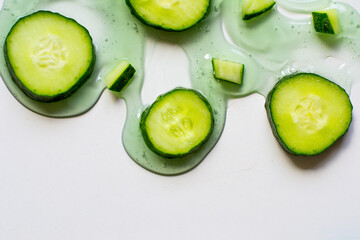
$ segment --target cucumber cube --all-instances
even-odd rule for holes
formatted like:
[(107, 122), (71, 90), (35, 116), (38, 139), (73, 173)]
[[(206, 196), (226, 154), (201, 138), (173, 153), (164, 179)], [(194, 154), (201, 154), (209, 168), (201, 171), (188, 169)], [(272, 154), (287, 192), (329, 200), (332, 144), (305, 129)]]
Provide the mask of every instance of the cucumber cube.
[(213, 58), (212, 61), (213, 68), (214, 72), (214, 77), (217, 79), (221, 80), (226, 81), (240, 85), (242, 84), (244, 69), (244, 64), (234, 62), (230, 61)]
[(312, 11), (313, 21), (314, 27), (317, 32), (329, 34), (337, 34), (341, 32), (341, 29), (338, 16), (338, 11), (335, 9), (329, 9), (325, 10), (313, 12)]
[(109, 90), (116, 92), (120, 92), (127, 84), (132, 78), (135, 74), (135, 70), (133, 66), (126, 60), (122, 60), (110, 73), (105, 76), (104, 80), (106, 85)]

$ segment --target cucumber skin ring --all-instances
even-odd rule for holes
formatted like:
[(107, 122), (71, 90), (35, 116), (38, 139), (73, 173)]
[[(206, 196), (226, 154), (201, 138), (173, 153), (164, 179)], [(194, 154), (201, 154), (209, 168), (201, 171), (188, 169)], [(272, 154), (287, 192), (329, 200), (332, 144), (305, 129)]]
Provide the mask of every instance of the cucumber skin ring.
[[(49, 11), (45, 10), (39, 10), (23, 17), (19, 18), (16, 22), (11, 28), (8, 34), (5, 39), (5, 42), (3, 50), (4, 52), (5, 61), (11, 77), (15, 83), (28, 97), (37, 101), (44, 102), (48, 103), (55, 102), (62, 100), (70, 96), (76, 92), (89, 78), (94, 70), (96, 61), (96, 56), (95, 47), (93, 44), (93, 40), (88, 30), (83, 26), (73, 19), (62, 15), (56, 12)], [(22, 82), (15, 72), (13, 68), (10, 63), (7, 52), (7, 40), (10, 34), (17, 24), (26, 18), (33, 15), (39, 13), (49, 13), (60, 16), (60, 17), (65, 18), (69, 21), (73, 22), (83, 29), (88, 35), (90, 39), (92, 46), (92, 59), (87, 70), (71, 88), (64, 92), (53, 96), (43, 95), (38, 95), (29, 90), (26, 86), (24, 86)]]
[(346, 91), (340, 86), (337, 84), (317, 74), (311, 73), (293, 73), (282, 78), (277, 82), (268, 94), (266, 98), (265, 107), (267, 115), (268, 120), (269, 122), (274, 136), (282, 148), (287, 152), (294, 155), (299, 156), (312, 156), (317, 155), (322, 153), (331, 147), (335, 142), (346, 134), (349, 129), (350, 126), (352, 121), (352, 115), (348, 126), (348, 128), (342, 133), (344, 134), (339, 135), (333, 142), (321, 151), (314, 154), (299, 154), (293, 151), (287, 146), (279, 135), (273, 119), (270, 107), (271, 100), (272, 96), (278, 85), (280, 85), (282, 82), (299, 75), (311, 75), (319, 77), (328, 81), (329, 81), (337, 86), (345, 92), (349, 99), (351, 108), (351, 112), (353, 110), (353, 106), (350, 100), (350, 98)]
[(190, 26), (182, 29), (175, 29), (162, 27), (162, 26), (158, 24), (154, 24), (147, 21), (139, 15), (130, 2), (130, 0), (126, 0), (126, 4), (127, 4), (131, 12), (139, 21), (148, 26), (159, 30), (164, 30), (170, 32), (180, 32), (185, 31), (193, 27), (206, 18), (209, 13), (210, 7), (212, 3), (213, 0), (209, 0), (209, 3), (205, 14), (196, 22)]
[[(197, 150), (208, 140), (212, 133), (214, 128), (214, 121), (215, 123), (213, 110), (210, 104), (206, 98), (199, 92), (197, 90), (179, 87), (176, 88), (165, 93), (157, 97), (157, 99), (148, 107), (142, 112), (140, 119), (140, 127), (141, 133), (146, 144), (149, 148), (152, 151), (157, 154), (166, 158), (175, 158), (187, 156)], [(211, 125), (207, 136), (199, 143), (187, 152), (183, 154), (170, 154), (159, 151), (154, 145), (150, 139), (147, 133), (146, 129), (145, 124), (148, 114), (151, 110), (152, 108), (155, 104), (157, 102), (166, 96), (176, 91), (185, 91), (191, 91), (194, 93), (204, 102), (208, 109), (210, 113), (211, 119)]]

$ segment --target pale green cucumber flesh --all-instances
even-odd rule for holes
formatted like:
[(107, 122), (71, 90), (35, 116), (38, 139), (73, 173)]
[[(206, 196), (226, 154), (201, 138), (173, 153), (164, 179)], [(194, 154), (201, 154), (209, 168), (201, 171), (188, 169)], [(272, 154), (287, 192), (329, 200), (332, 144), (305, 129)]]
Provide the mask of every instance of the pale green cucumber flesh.
[(133, 15), (137, 17), (141, 21), (145, 24), (152, 27), (169, 31), (182, 31), (187, 29), (193, 26), (205, 17), (209, 10), (210, 6), (210, 0), (196, 0), (198, 1), (190, 0), (151, 0), (147, 1), (139, 0), (125, 0), (130, 9)]
[(180, 157), (191, 153), (199, 148), (208, 138), (212, 133), (214, 122), (214, 118), (212, 108), (204, 96), (196, 90), (181, 88), (177, 88), (167, 93), (162, 95), (149, 107), (143, 111), (140, 123), (141, 131), (145, 142), (151, 150), (159, 155), (166, 157)]
[(302, 73), (288, 76), (279, 81), (269, 93), (265, 105), (269, 121), (276, 138), (284, 149), (289, 152), (296, 155), (314, 155), (322, 152), (333, 144), (338, 139), (346, 133), (352, 120), (352, 105), (348, 95), (345, 90), (336, 84), (324, 78), (314, 74), (306, 73)]
[(241, 85), (242, 83), (244, 71), (244, 64), (239, 63), (231, 61), (224, 60), (213, 58), (212, 60), (212, 64), (214, 73), (214, 77), (217, 79)]
[(39, 11), (22, 18), (17, 21), (10, 31), (6, 39), (4, 46), (5, 57), (9, 71), (14, 81), (23, 91), (26, 95), (35, 100), (46, 102), (51, 102), (60, 100), (69, 96), (77, 90), (89, 77), (94, 69), (95, 59), (95, 52), (89, 32), (81, 25), (74, 20), (63, 16), (57, 13), (46, 11)]
[(242, 19), (245, 20), (249, 20), (263, 14), (264, 13), (270, 10), (275, 4), (276, 3), (272, 0), (243, 0), (242, 5)]
[(136, 71), (134, 67), (126, 60), (122, 60), (108, 75), (105, 76), (104, 80), (106, 84), (108, 89), (112, 91), (119, 92), (128, 84), (134, 75)]

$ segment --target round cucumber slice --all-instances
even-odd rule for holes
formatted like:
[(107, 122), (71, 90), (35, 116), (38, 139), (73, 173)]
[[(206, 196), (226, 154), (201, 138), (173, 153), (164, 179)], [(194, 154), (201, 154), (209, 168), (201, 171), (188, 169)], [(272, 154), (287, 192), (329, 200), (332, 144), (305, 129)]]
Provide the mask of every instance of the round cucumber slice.
[(198, 92), (194, 90), (182, 88), (177, 88), (159, 97), (155, 102), (143, 112), (140, 123), (141, 132), (146, 143), (151, 150), (160, 155), (166, 157), (178, 157), (186, 155), (198, 149), (208, 138), (212, 133), (214, 122), (214, 118), (212, 108), (204, 96)]
[(57, 13), (46, 11), (39, 11), (22, 18), (17, 21), (10, 31), (5, 41), (4, 50), (8, 68), (14, 81), (23, 91), (28, 96), (33, 99), (44, 102), (52, 102), (61, 100), (69, 96), (73, 93), (86, 81), (93, 71), (95, 62), (95, 52), (89, 32), (82, 26), (74, 20), (63, 16)]
[(171, 31), (182, 31), (187, 29), (191, 27), (204, 18), (209, 10), (210, 4), (210, 0), (145, 0), (125, 0), (130, 9), (133, 15), (137, 17), (141, 21), (145, 24), (156, 28)]
[(274, 135), (285, 150), (296, 155), (314, 155), (322, 152), (333, 144), (338, 139), (346, 133), (352, 120), (352, 105), (348, 95), (345, 90), (336, 84), (318, 75), (307, 73), (301, 73), (288, 76), (279, 81), (269, 93), (265, 105), (267, 113)]

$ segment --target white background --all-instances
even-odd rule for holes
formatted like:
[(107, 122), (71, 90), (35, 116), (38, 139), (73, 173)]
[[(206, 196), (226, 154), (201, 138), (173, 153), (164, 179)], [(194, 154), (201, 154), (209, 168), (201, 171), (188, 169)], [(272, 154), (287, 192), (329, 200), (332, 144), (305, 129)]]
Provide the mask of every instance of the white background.
[[(52, 119), (38, 115), (26, 109), (14, 98), (1, 80), (0, 85), (0, 240), (74, 240), (163, 239), (322, 239), (360, 239), (360, 110), (360, 84), (358, 80), (353, 86), (351, 97), (354, 108), (354, 119), (348, 134), (329, 151), (317, 157), (303, 158), (290, 156), (283, 151), (272, 135), (264, 109), (264, 97), (256, 95), (229, 101), (228, 116), (224, 132), (218, 143), (206, 159), (194, 170), (186, 174), (174, 177), (164, 177), (153, 174), (140, 167), (128, 157), (122, 146), (121, 134), (126, 112), (125, 102), (106, 91), (93, 109), (80, 117), (65, 119)], [(169, 53), (171, 46), (157, 42), (151, 60), (147, 62), (147, 72), (145, 86), (152, 88), (148, 81), (156, 81), (159, 86), (174, 71), (184, 75), (188, 70), (184, 53), (178, 47)], [(176, 63), (180, 57), (184, 61), (183, 67), (163, 68), (163, 64)], [(360, 3), (353, 1), (360, 9)]]

